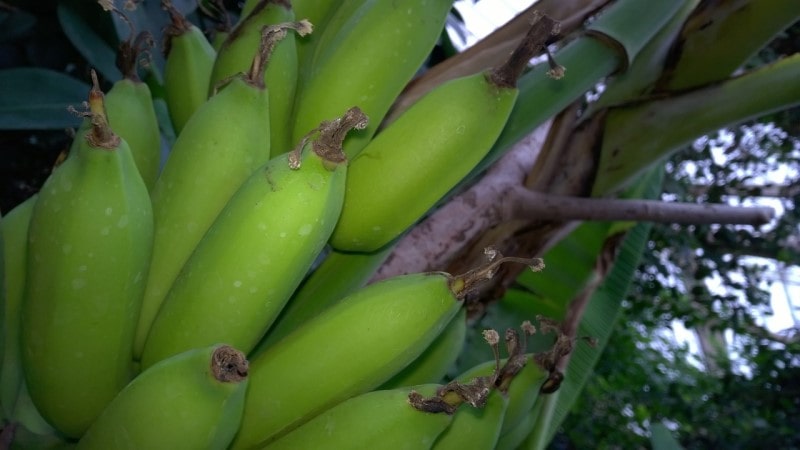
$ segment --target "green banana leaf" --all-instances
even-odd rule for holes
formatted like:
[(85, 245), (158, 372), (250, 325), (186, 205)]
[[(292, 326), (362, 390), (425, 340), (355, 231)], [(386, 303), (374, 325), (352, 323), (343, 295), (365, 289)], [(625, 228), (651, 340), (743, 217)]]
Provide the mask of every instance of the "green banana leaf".
[(116, 35), (113, 29), (110, 14), (104, 11), (97, 3), (83, 0), (63, 0), (58, 3), (57, 12), (59, 21), (68, 39), (88, 62), (94, 68), (106, 79), (112, 82), (122, 79), (122, 74), (116, 65)]
[[(597, 340), (598, 344), (595, 348), (579, 344), (575, 346), (561, 388), (545, 400), (532, 435), (536, 435), (538, 444), (531, 448), (542, 448), (551, 440), (560, 424), (571, 409), (574, 402), (592, 373), (594, 366), (601, 356), (604, 347), (614, 329), (621, 310), (621, 303), (627, 292), (642, 254), (645, 248), (651, 227), (650, 223), (639, 223), (628, 231), (611, 270), (603, 282), (591, 298), (583, 314), (578, 331), (578, 336), (588, 336)], [(643, 197), (652, 199), (659, 195), (663, 178), (663, 168), (660, 167), (651, 171), (637, 184), (637, 188), (645, 190)]]
[(83, 119), (67, 111), (69, 106), (78, 107), (85, 99), (90, 89), (89, 85), (62, 73), (51, 70), (38, 68), (15, 68), (0, 71), (0, 129), (31, 130), (55, 129), (77, 127)]
[(678, 441), (672, 434), (670, 430), (662, 423), (657, 423), (652, 425), (651, 430), (651, 443), (653, 450), (682, 450), (683, 448)]

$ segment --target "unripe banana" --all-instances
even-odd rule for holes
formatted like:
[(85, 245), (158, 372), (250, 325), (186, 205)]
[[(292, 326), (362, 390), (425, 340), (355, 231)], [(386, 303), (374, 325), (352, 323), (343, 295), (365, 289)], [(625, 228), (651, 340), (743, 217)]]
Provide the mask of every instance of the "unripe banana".
[(409, 404), (408, 398), (412, 389), (424, 395), (431, 395), (438, 385), (419, 386), (369, 392), (347, 400), (326, 411), (285, 436), (263, 448), (271, 450), (319, 449), (342, 450), (401, 449), (414, 450), (430, 448), (437, 437), (446, 429), (453, 419), (453, 415), (419, 411)]
[(0, 369), (0, 401), (2, 405), (4, 417), (12, 417), (17, 401), (17, 396), (23, 382), (23, 375), (20, 352), (20, 324), (21, 318), (20, 309), (23, 301), (26, 272), (27, 242), (29, 225), (34, 205), (38, 196), (35, 194), (10, 211), (0, 221), (0, 230), (3, 239), (4, 293), (3, 317), (2, 330), (3, 350), (2, 369)]
[(481, 408), (461, 407), (454, 415), (452, 423), (437, 439), (431, 448), (437, 450), (459, 450), (463, 449), (486, 450), (493, 450), (498, 439), (508, 404), (508, 399), (495, 389), (488, 396), (485, 404)]
[(247, 384), (248, 364), (244, 354), (227, 345), (217, 345), (211, 347), (194, 349), (169, 358), (141, 373), (115, 398), (92, 425), (78, 443), (77, 449), (226, 449), (233, 437), (240, 423)]
[[(294, 22), (295, 16), (290, 3), (286, 0), (261, 0), (249, 15), (235, 27), (220, 48), (213, 69), (210, 82), (210, 89), (212, 93), (218, 83), (238, 73), (245, 72), (250, 66), (254, 55), (258, 49), (262, 26)], [(264, 77), (264, 83), (269, 93), (271, 142), (271, 152), (273, 157), (290, 150), (292, 141), (290, 136), (291, 114), (294, 102), (298, 66), (295, 39), (295, 35), (290, 35), (277, 42), (268, 62), (263, 62), (266, 66)], [(302, 37), (311, 32), (311, 25), (307, 20), (295, 23), (297, 31)]]
[(208, 88), (212, 70), (216, 56), (216, 52), (201, 30), (184, 17), (167, 1), (163, 1), (164, 6), (170, 14), (172, 23), (165, 32), (168, 37), (164, 75), (165, 97), (172, 123), (176, 133), (180, 134), (189, 119), (205, 102), (208, 97)]
[(396, 238), (429, 210), (481, 161), (503, 129), (518, 95), (516, 81), (534, 52), (539, 49), (547, 37), (531, 32), (504, 65), (487, 73), (481, 73), (450, 81), (435, 88), (413, 105), (371, 141), (363, 151), (352, 160), (344, 207), (331, 241), (335, 248), (345, 251), (374, 251)]
[[(481, 386), (491, 386), (491, 391), (486, 397), (470, 403), (480, 408), (463, 408), (457, 411), (452, 425), (439, 438), (433, 448), (440, 449), (457, 449), (465, 446), (478, 449), (493, 449), (501, 436), (506, 420), (517, 421), (518, 417), (512, 415), (526, 413), (532, 404), (526, 402), (529, 391), (537, 395), (548, 374), (536, 364), (529, 362), (531, 355), (526, 354), (527, 337), (535, 333), (535, 329), (528, 321), (522, 325), (524, 340), (515, 329), (508, 329), (505, 334), (505, 341), (509, 356), (501, 363), (499, 359), (499, 334), (493, 330), (484, 331), (484, 335), (492, 347), (495, 355), (495, 360), (477, 366), (460, 375), (457, 380), (449, 384), (456, 384), (449, 391), (456, 393), (480, 393)], [(472, 386), (463, 384), (465, 380), (478, 380)]]
[(267, 330), (326, 244), (339, 213), (343, 199), (346, 164), (341, 148), (341, 141), (349, 129), (365, 125), (366, 117), (356, 108), (352, 108), (342, 118), (321, 124), (318, 138), (306, 149), (302, 142), (295, 152), (275, 158), (254, 173), (233, 196), (188, 260), (160, 309), (147, 339), (141, 359), (143, 369), (169, 356), (192, 348), (218, 342), (227, 342), (246, 352), (250, 352)]
[(323, 261), (303, 282), (294, 293), (268, 332), (250, 355), (255, 355), (263, 351), (281, 339), (312, 318), (365, 284), (388, 255), (392, 248), (387, 248), (375, 253), (344, 253), (332, 250)]
[(315, 33), (298, 43), (298, 59), (301, 65), (301, 75), (303, 80), (307, 80), (313, 66), (314, 56), (330, 43), (335, 41), (335, 38), (342, 27), (354, 14), (359, 8), (370, 0), (293, 0), (293, 7), (297, 16), (306, 18), (318, 29)]
[(27, 385), (33, 400), (45, 419), (63, 434), (75, 438), (81, 436), (96, 417), (129, 379), (133, 338), (151, 249), (153, 228), (150, 200), (146, 187), (136, 167), (127, 144), (110, 130), (104, 112), (102, 96), (93, 72), (94, 86), (90, 94), (92, 128), (78, 145), (75, 154), (67, 158), (45, 182), (34, 207), (29, 227), (26, 286), (22, 314), (22, 359)]
[(527, 411), (520, 419), (517, 424), (502, 432), (502, 433), (496, 444), (496, 450), (513, 450), (521, 448), (521, 444), (532, 435), (531, 434), (539, 431), (534, 429), (537, 419), (543, 407), (544, 396), (539, 396), (533, 406), (531, 410)]
[(499, 264), (508, 261), (539, 265), (540, 261), (502, 258), (459, 277), (443, 273), (418, 274), (395, 277), (368, 286), (354, 293), (323, 312), (265, 351), (252, 359), (250, 386), (248, 390), (242, 426), (233, 444), (233, 449), (249, 448), (269, 443), (341, 401), (376, 388), (421, 354), (462, 307), (461, 298), (490, 276)]
[[(263, 65), (256, 63), (248, 75), (232, 79), (221, 91), (209, 99), (190, 119), (176, 141), (152, 192), (155, 227), (153, 255), (135, 340), (134, 357), (139, 359), (152, 322), (173, 282), (196, 246), (235, 191), (255, 170), (269, 160), (269, 99), (263, 84)], [(270, 48), (266, 45), (275, 35), (265, 33), (262, 49), (265, 54), (257, 56), (256, 61), (266, 61)]]
[(367, 144), (397, 96), (423, 63), (439, 37), (452, 2), (451, 0), (403, 0), (397, 1), (369, 0), (358, 8), (333, 38), (324, 42), (324, 52), (317, 52), (306, 81), (298, 87), (298, 97), (294, 111), (293, 140), (299, 139), (305, 131), (323, 119), (352, 104), (358, 104), (371, 119), (370, 127), (349, 137), (345, 144), (345, 151), (350, 159)]
[(11, 419), (11, 422), (22, 426), (27, 430), (37, 435), (44, 436), (53, 436), (57, 435), (56, 430), (51, 426), (47, 422), (41, 415), (30, 396), (26, 383), (22, 381), (17, 395), (17, 399)]
[(115, 83), (106, 95), (105, 102), (109, 123), (116, 133), (128, 143), (139, 171), (148, 189), (152, 189), (158, 174), (161, 154), (161, 136), (150, 90), (147, 84), (140, 80), (136, 71), (136, 64), (141, 52), (147, 48), (152, 37), (146, 33), (142, 33), (132, 42), (126, 41), (121, 44), (117, 60), (124, 77)]
[(444, 378), (451, 366), (455, 363), (464, 344), (466, 333), (466, 309), (462, 309), (451, 321), (444, 330), (416, 360), (381, 386), (382, 389), (392, 389), (403, 386), (411, 386), (419, 384), (438, 382)]

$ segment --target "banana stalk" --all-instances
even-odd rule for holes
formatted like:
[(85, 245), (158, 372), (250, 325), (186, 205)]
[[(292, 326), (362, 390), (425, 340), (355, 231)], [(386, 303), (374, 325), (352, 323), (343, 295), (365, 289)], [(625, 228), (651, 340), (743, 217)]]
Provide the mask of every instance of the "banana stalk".
[(94, 86), (89, 96), (91, 128), (77, 146), (76, 153), (65, 160), (44, 184), (34, 207), (29, 227), (25, 298), (22, 307), (22, 359), (27, 385), (33, 400), (45, 419), (63, 434), (75, 438), (80, 437), (108, 403), (127, 383), (130, 375), (131, 351), (152, 244), (153, 223), (149, 195), (126, 142), (115, 135), (108, 125), (103, 105), (103, 98), (93, 72)]
[(295, 151), (272, 160), (254, 173), (234, 195), (193, 252), (162, 305), (152, 326), (142, 354), (142, 367), (146, 368), (162, 359), (185, 350), (218, 342), (226, 342), (249, 353), (267, 330), (326, 244), (340, 211), (344, 193), (346, 161), (341, 150), (341, 141), (351, 128), (364, 126), (367, 118), (355, 107), (340, 118), (323, 124), (318, 129), (319, 137), (307, 146), (302, 141)]

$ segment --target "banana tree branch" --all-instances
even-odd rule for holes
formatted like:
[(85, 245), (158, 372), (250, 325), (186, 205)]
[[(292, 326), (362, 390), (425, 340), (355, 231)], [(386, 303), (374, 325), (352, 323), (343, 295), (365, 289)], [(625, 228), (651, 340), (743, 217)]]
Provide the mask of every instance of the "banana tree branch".
[[(787, 197), (793, 197), (800, 194), (800, 183), (794, 182), (787, 185), (772, 184), (754, 185), (750, 185), (739, 187), (726, 186), (722, 187), (724, 195), (743, 197), (747, 196), (762, 197), (772, 197), (776, 198)], [(689, 186), (688, 192), (695, 196), (704, 195), (716, 187), (714, 186), (699, 184)]]
[(572, 220), (624, 220), (669, 223), (704, 224), (723, 223), (758, 225), (766, 224), (774, 218), (775, 212), (771, 207), (740, 207), (718, 204), (702, 204), (631, 199), (588, 198), (556, 195), (531, 191), (520, 186), (506, 193), (509, 212), (505, 215), (504, 219), (551, 220), (567, 221)]
[(498, 199), (503, 198), (503, 193), (521, 184), (534, 165), (550, 127), (550, 121), (547, 121), (516, 145), (493, 166), (487, 171), (486, 175), (471, 187), (448, 202), (416, 226), (400, 240), (386, 260), (373, 277), (371, 282), (401, 274), (427, 271), (447, 267), (451, 260), (479, 235), (502, 219), (502, 214), (498, 204)]

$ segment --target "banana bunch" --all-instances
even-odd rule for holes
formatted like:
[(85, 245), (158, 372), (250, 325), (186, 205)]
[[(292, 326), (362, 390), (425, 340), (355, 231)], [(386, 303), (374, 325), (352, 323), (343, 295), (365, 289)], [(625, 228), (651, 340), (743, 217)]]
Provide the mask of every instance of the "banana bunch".
[[(452, 0), (294, 0), (248, 0), (238, 23), (216, 47), (167, 1), (162, 2), (170, 20), (162, 87), (153, 91), (137, 77), (137, 63), (154, 39), (143, 33), (122, 44), (118, 60), (125, 76), (104, 94), (95, 73), (83, 120), (68, 155), (56, 166), (39, 193), (2, 217), (3, 255), (2, 356), (0, 370), (0, 407), (17, 446), (75, 445), (79, 448), (215, 449), (284, 448), (492, 448), (529, 416), (540, 394), (558, 388), (557, 356), (527, 354), (524, 337), (534, 333), (531, 324), (506, 332), (507, 359), (501, 360), (497, 332), (486, 333), (496, 359), (443, 383), (463, 347), (467, 326), (464, 300), (506, 263), (520, 263), (541, 271), (542, 260), (507, 257), (489, 250), (486, 263), (463, 274), (436, 272), (403, 275), (363, 286), (389, 253), (393, 242), (420, 219), (478, 164), (502, 130), (518, 95), (515, 84), (529, 58), (544, 44), (541, 29), (554, 23), (541, 19), (504, 66), (440, 85), (381, 130), (382, 118), (430, 52), (444, 26)], [(162, 92), (177, 137), (164, 162), (153, 92)]]

